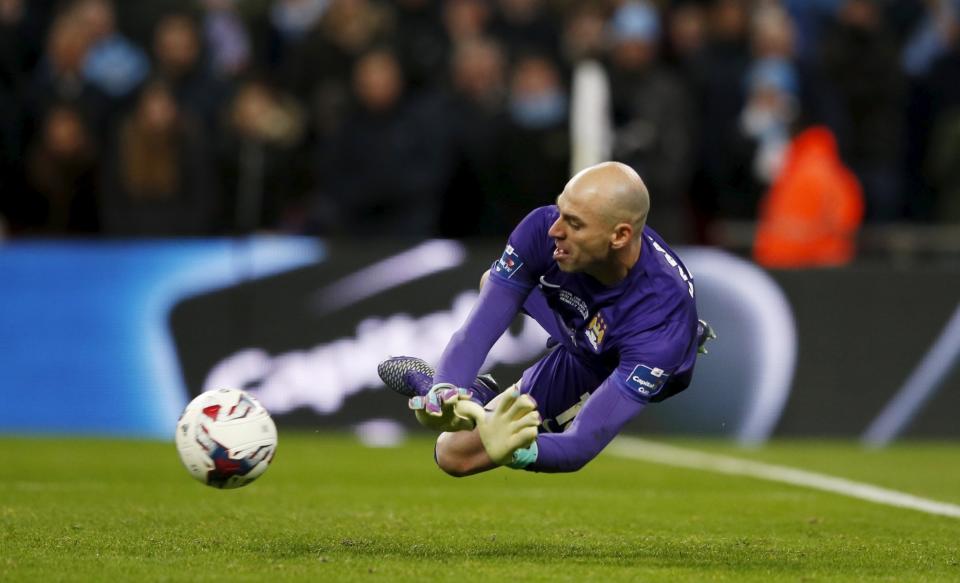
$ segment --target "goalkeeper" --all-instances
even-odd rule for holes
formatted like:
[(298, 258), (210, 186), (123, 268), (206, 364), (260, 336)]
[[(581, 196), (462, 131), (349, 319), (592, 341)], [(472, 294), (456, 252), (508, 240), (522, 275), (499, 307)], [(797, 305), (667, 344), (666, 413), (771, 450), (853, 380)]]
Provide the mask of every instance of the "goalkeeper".
[[(535, 209), (516, 226), (500, 259), (482, 276), (480, 296), (469, 317), (447, 344), (436, 369), (414, 357), (395, 357), (382, 362), (377, 370), (387, 386), (406, 396), (420, 423), (440, 432), (434, 455), (439, 466), (450, 475), (465, 476), (501, 466), (544, 472), (576, 472), (599, 453), (630, 419), (652, 402), (662, 401), (689, 386), (699, 348), (714, 334), (708, 325), (697, 318), (693, 277), (659, 235), (645, 224), (650, 206), (647, 188), (634, 170), (625, 164), (607, 162), (585, 169), (571, 179), (553, 205)], [(489, 375), (476, 377), (490, 349), (519, 312), (531, 316), (549, 333), (551, 350), (524, 373), (518, 382), (501, 393)]]

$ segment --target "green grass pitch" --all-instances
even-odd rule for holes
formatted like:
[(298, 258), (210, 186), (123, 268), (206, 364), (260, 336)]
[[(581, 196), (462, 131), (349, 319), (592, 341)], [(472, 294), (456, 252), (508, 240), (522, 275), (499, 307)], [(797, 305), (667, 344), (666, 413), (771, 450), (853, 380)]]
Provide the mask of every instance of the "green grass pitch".
[[(0, 465), (0, 581), (286, 581), (859, 581), (960, 581), (960, 519), (924, 514), (789, 485), (664, 466), (603, 455), (575, 475), (541, 475), (503, 469), (459, 481), (444, 475), (433, 465), (431, 441), (418, 436), (397, 449), (368, 449), (347, 435), (282, 433), (277, 458), (267, 473), (247, 488), (223, 492), (198, 484), (181, 467), (171, 443), (112, 440), (1, 438), (4, 459)], [(913, 443), (871, 453), (848, 443), (786, 442), (746, 452), (715, 442), (684, 441), (671, 443), (837, 475), (954, 504), (960, 503), (960, 444)]]

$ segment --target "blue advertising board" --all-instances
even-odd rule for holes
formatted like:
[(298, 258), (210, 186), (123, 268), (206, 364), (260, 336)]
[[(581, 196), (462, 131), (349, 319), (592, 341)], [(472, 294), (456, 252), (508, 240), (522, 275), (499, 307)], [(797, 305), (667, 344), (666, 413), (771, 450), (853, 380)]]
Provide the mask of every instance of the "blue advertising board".
[(172, 426), (188, 399), (166, 322), (172, 307), (178, 299), (320, 261), (324, 255), (322, 245), (314, 240), (289, 237), (255, 237), (246, 239), (105, 242), (21, 241), (0, 248), (0, 432), (21, 433), (107, 434), (169, 438)]

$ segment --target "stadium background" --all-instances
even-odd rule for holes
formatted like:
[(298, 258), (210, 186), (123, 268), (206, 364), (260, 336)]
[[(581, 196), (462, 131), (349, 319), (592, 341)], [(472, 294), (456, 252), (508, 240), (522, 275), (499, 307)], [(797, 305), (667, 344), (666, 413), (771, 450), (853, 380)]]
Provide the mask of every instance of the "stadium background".
[[(383, 393), (371, 370), (388, 353), (437, 351), (469, 303), (476, 277), (496, 256), (511, 225), (533, 206), (550, 203), (574, 169), (608, 156), (630, 163), (648, 180), (654, 200), (650, 223), (678, 247), (698, 279), (701, 309), (723, 335), (690, 391), (637, 422), (631, 429), (647, 433), (677, 431), (761, 441), (770, 436), (817, 435), (872, 438), (957, 436), (960, 278), (960, 220), (956, 174), (960, 160), (955, 131), (959, 99), (957, 3), (864, 0), (627, 2), (363, 0), (68, 2), (4, 0), (0, 4), (0, 341), (0, 432), (168, 437), (177, 413), (193, 394), (223, 379), (260, 391), (284, 427), (347, 428), (373, 418), (388, 418), (411, 427), (400, 402)], [(769, 268), (754, 251), (755, 234), (767, 219), (761, 202), (774, 190), (792, 137), (812, 126), (828, 127), (838, 143), (838, 160), (856, 176), (863, 214), (834, 235), (857, 243), (855, 256), (799, 260), (789, 269)], [(543, 338), (521, 322), (490, 365), (507, 382), (538, 354)], [(828, 217), (805, 227), (831, 229)]]
[[(4, 581), (203, 580), (296, 581), (957, 581), (960, 568), (956, 519), (960, 516), (960, 186), (958, 0), (114, 0), (0, 0), (0, 535), (0, 578)], [(414, 425), (402, 401), (377, 383), (374, 364), (389, 353), (415, 353), (432, 360), (475, 298), (478, 273), (498, 257), (511, 225), (533, 206), (550, 203), (574, 170), (607, 157), (631, 164), (647, 180), (654, 201), (650, 220), (695, 273), (700, 310), (720, 331), (688, 391), (647, 411), (581, 472), (551, 475), (499, 470), (455, 481), (432, 464), (433, 439)], [(257, 391), (279, 422), (278, 454), (266, 475), (245, 488), (220, 492), (187, 476), (171, 444), (175, 418), (196, 392), (225, 383)], [(488, 361), (505, 383), (543, 348), (543, 332), (519, 320)]]

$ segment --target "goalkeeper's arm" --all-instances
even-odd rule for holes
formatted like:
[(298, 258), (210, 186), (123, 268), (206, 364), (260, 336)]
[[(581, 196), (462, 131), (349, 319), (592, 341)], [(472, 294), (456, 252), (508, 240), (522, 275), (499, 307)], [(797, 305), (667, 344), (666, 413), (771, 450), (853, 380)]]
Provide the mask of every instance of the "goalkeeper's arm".
[(619, 381), (612, 376), (606, 379), (588, 399), (570, 426), (562, 433), (541, 433), (536, 440), (535, 460), (525, 465), (524, 469), (541, 472), (568, 472), (577, 471), (600, 453), (619, 432), (627, 422), (645, 408), (646, 404), (628, 396), (624, 390), (618, 386)]
[(442, 355), (433, 379), (434, 385), (425, 396), (412, 398), (409, 403), (421, 424), (434, 430), (455, 432), (474, 428), (475, 421), (457, 413), (455, 406), (459, 401), (468, 401), (472, 395), (464, 388), (471, 385), (490, 349), (520, 311), (529, 291), (511, 286), (489, 282), (482, 286), (479, 298), (466, 321), (450, 340)]
[[(504, 465), (517, 469), (545, 472), (572, 472), (581, 468), (601, 451), (630, 419), (644, 409), (645, 403), (632, 398), (616, 385), (617, 379), (609, 378), (593, 393), (565, 433), (542, 433), (537, 436), (530, 423), (539, 424), (539, 415), (524, 417), (535, 405), (528, 395), (518, 396), (514, 389), (510, 389), (496, 399), (494, 411), (483, 411), (477, 404), (465, 399), (455, 401), (459, 416), (475, 420), (476, 430), (443, 433), (438, 440), (436, 454), (438, 465), (449, 474), (456, 476), (466, 476)], [(513, 410), (514, 401), (525, 403)], [(495, 415), (501, 410), (500, 420)], [(524, 407), (529, 408), (521, 416)]]
[(482, 286), (479, 297), (472, 311), (462, 326), (453, 336), (447, 345), (437, 365), (434, 382), (438, 384), (447, 383), (457, 387), (469, 387), (474, 380), (493, 345), (507, 329), (522, 307), (530, 291), (498, 282), (496, 277), (489, 277), (487, 283)]

